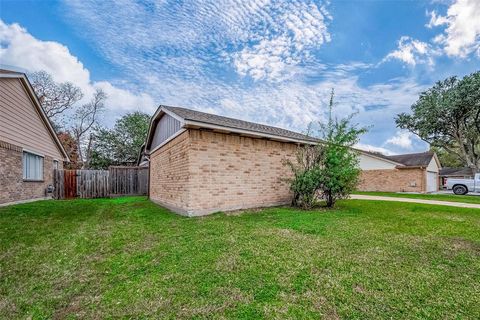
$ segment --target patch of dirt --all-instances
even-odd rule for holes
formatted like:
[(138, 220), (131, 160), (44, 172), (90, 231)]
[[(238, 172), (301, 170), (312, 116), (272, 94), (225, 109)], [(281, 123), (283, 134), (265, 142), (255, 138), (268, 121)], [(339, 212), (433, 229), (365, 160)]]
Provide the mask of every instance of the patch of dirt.
[(71, 298), (68, 304), (68, 305), (62, 307), (56, 310), (55, 311), (52, 318), (55, 319), (63, 319), (68, 318), (66, 317), (70, 315), (74, 315), (77, 317), (82, 317), (85, 313), (85, 312), (82, 308), (82, 303), (83, 297), (78, 295)]
[(459, 251), (468, 251), (473, 253), (477, 255), (480, 255), (480, 244), (477, 243), (469, 240), (467, 240), (460, 238), (454, 238), (450, 240), (451, 245), (451, 249), (456, 252)]

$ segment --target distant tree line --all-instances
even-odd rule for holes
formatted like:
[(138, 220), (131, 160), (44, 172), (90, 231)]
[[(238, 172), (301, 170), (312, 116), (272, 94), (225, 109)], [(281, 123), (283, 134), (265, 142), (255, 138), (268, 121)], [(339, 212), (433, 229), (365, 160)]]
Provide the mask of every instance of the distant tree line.
[(112, 165), (119, 165), (134, 164), (147, 133), (150, 117), (147, 113), (139, 112), (128, 113), (117, 120), (112, 130), (103, 126), (100, 121), (105, 110), (105, 102), (108, 98), (103, 90), (97, 88), (90, 101), (80, 104), (84, 97), (82, 90), (70, 82), (59, 83), (55, 82), (52, 76), (43, 70), (29, 74), (29, 79), (36, 94), (43, 108), (56, 130), (59, 138), (64, 146), (71, 162), (64, 167), (72, 169), (105, 169)]

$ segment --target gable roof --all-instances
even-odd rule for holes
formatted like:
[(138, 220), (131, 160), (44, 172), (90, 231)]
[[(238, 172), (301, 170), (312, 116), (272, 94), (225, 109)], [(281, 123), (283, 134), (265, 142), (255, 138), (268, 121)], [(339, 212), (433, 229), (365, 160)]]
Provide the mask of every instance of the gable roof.
[(403, 164), (406, 166), (412, 167), (417, 166), (428, 166), (434, 156), (433, 152), (428, 151), (428, 152), (419, 153), (405, 154), (398, 155), (388, 156), (387, 157), (392, 160)]
[(25, 88), (27, 93), (31, 100), (33, 105), (39, 114), (41, 119), (48, 131), (57, 147), (64, 157), (65, 161), (69, 162), (70, 160), (66, 151), (64, 147), (60, 141), (55, 131), (43, 109), (27, 77), (24, 73), (6, 69), (2, 68), (0, 70), (0, 78), (15, 78), (20, 80)]
[(152, 118), (149, 131), (147, 138), (146, 149), (149, 149), (156, 124), (163, 114), (168, 114), (181, 122), (181, 128), (200, 128), (216, 130), (222, 132), (235, 133), (243, 135), (264, 138), (281, 141), (310, 144), (314, 144), (321, 140), (300, 133), (272, 126), (221, 116), (180, 107), (164, 106), (162, 104)]
[(392, 159), (388, 156), (378, 152), (373, 152), (360, 149), (356, 148), (352, 148), (355, 150), (359, 152), (375, 158), (386, 161), (390, 163), (393, 163), (397, 165), (404, 166), (404, 164), (395, 160)]
[(356, 149), (360, 152), (368, 155), (374, 157), (390, 162), (396, 163), (398, 165), (402, 167), (427, 167), (430, 163), (433, 157), (439, 167), (441, 166), (435, 153), (430, 151), (420, 153), (416, 153), (395, 155), (388, 156), (380, 153), (373, 152)]
[(445, 167), (440, 170), (439, 175), (442, 176), (474, 176), (476, 171), (475, 169), (466, 167), (459, 168), (451, 167)]

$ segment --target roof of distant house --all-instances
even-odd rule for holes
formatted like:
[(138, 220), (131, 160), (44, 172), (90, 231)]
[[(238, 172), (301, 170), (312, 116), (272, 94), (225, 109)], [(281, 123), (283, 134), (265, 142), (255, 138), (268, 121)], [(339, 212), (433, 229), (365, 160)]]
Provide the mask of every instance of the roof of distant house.
[(424, 167), (428, 166), (431, 161), (434, 156), (435, 158), (435, 153), (430, 151), (420, 153), (416, 153), (395, 155), (385, 155), (381, 153), (368, 151), (360, 150), (362, 152), (372, 156), (376, 157), (402, 165), (408, 167)]
[(434, 156), (434, 152), (427, 151), (429, 152), (418, 153), (406, 154), (402, 154), (398, 155), (388, 156), (391, 160), (402, 163), (406, 166), (428, 166), (428, 165), (431, 161)]
[(476, 171), (476, 170), (471, 168), (465, 167), (455, 168), (457, 167), (445, 167), (440, 170), (439, 175), (442, 176), (474, 176)]

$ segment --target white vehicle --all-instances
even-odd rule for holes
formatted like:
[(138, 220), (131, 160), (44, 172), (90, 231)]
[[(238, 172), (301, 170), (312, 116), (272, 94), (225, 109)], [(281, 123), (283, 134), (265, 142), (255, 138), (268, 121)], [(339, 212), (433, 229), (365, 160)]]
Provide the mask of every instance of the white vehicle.
[(476, 173), (478, 174), (475, 174), (474, 179), (450, 179), (452, 178), (447, 179), (447, 181), (446, 185), (448, 190), (453, 190), (454, 193), (458, 195), (464, 195), (468, 193), (469, 192), (480, 192), (480, 173)]

